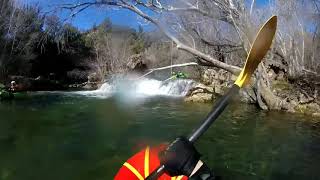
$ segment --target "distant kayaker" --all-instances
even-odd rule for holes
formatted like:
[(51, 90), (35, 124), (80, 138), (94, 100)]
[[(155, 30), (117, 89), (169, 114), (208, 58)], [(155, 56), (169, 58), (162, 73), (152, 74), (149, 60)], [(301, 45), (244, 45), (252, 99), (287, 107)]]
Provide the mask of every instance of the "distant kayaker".
[(15, 81), (11, 81), (11, 86), (10, 84), (9, 92), (15, 92), (17, 87), (17, 85)]

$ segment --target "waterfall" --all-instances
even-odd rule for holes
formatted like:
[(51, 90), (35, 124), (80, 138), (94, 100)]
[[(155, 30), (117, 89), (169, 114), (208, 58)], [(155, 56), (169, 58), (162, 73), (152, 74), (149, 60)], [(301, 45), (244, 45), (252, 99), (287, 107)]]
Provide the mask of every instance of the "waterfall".
[(111, 85), (107, 83), (104, 83), (99, 89), (91, 91), (80, 91), (72, 92), (75, 94), (87, 96), (94, 97), (103, 98), (107, 98), (112, 96), (114, 92), (114, 87)]
[(96, 97), (107, 98), (111, 96), (116, 95), (122, 96), (130, 98), (135, 97), (140, 97), (161, 96), (182, 97), (186, 95), (188, 92), (195, 84), (194, 80), (182, 79), (170, 80), (166, 81), (162, 81), (151, 79), (143, 78), (145, 79), (133, 80), (115, 80), (112, 82), (107, 82), (102, 85), (99, 89), (92, 91), (79, 91), (75, 93), (78, 94), (87, 96)]
[(146, 79), (136, 82), (135, 93), (150, 96), (162, 95), (167, 96), (185, 96), (189, 90), (194, 85), (194, 81), (190, 80), (182, 79), (175, 80), (171, 80), (164, 82), (152, 79)]

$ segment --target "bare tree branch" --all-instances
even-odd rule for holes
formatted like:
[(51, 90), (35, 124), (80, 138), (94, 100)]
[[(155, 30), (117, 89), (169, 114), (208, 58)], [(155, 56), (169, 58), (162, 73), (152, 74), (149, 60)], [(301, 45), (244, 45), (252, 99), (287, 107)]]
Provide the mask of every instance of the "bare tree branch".
[(128, 9), (136, 13), (140, 16), (156, 25), (164, 34), (174, 42), (176, 43), (178, 49), (180, 49), (188, 52), (210, 63), (214, 66), (221, 68), (234, 74), (238, 74), (240, 72), (241, 68), (221, 62), (212, 57), (211, 56), (201, 52), (191, 47), (186, 45), (180, 41), (163, 26), (160, 22), (155, 19), (144, 13), (139, 9), (135, 6), (126, 2), (122, 1), (124, 3), (118, 6)]
[(253, 8), (255, 1), (256, 0), (252, 0), (252, 2), (250, 8), (250, 17), (252, 14)]
[[(208, 63), (211, 63), (213, 67), (214, 66), (221, 68), (230, 72), (234, 74), (238, 74), (239, 73), (241, 69), (239, 67), (231, 65), (221, 62), (216, 59), (189, 46), (183, 43), (179, 40), (169, 31), (164, 27), (161, 22), (145, 13), (134, 4), (133, 4), (128, 1), (123, 0), (117, 1), (112, 1), (102, 0), (100, 1), (86, 2), (73, 5), (68, 4), (61, 7), (61, 8), (68, 9), (72, 11), (76, 9), (81, 8), (81, 9), (74, 13), (73, 12), (73, 16), (87, 8), (92, 6), (93, 5), (104, 5), (117, 6), (134, 12), (143, 18), (149, 21), (155, 25), (170, 39), (175, 43), (178, 49), (186, 51), (200, 58)], [(145, 7), (149, 7), (153, 4), (146, 4), (141, 1), (137, 0), (133, 1), (137, 4), (142, 5)], [(157, 5), (153, 5), (153, 7), (164, 9), (163, 6), (159, 6), (158, 2), (157, 0)], [(195, 7), (192, 8), (196, 9)]]
[(195, 62), (191, 62), (189, 63), (177, 64), (163, 67), (150, 69), (149, 72), (141, 76), (140, 78), (144, 77), (156, 71), (158, 71), (172, 68), (179, 67), (191, 66), (195, 66), (199, 65), (199, 64)]

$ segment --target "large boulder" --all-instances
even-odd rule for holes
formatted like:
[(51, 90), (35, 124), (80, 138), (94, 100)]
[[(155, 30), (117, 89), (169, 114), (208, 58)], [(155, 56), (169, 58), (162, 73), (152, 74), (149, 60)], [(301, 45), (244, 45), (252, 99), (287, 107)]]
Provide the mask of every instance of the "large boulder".
[(185, 97), (185, 101), (190, 102), (212, 102), (218, 94), (219, 95), (223, 95), (233, 81), (234, 77), (228, 72), (224, 70), (208, 69), (206, 69), (203, 73), (201, 77), (201, 83), (200, 83), (190, 90), (186, 98)]
[(194, 87), (189, 90), (189, 93), (188, 93), (186, 98), (185, 99), (186, 102), (203, 102), (201, 103), (208, 102), (212, 102), (215, 97), (215, 95), (214, 88), (209, 86), (204, 85), (199, 83)]
[(196, 102), (203, 103), (212, 102), (213, 98), (212, 94), (204, 93), (198, 93), (196, 94), (195, 94), (191, 96), (185, 98), (185, 102)]

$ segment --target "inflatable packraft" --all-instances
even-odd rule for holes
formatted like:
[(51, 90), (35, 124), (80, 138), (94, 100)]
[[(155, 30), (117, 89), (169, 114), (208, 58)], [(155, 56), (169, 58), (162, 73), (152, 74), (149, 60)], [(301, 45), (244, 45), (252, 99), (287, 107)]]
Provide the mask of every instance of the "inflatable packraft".
[[(160, 146), (151, 148), (147, 147), (136, 154), (126, 161), (122, 166), (116, 175), (114, 179), (115, 180), (143, 180), (159, 166), (160, 166), (160, 161), (158, 157), (158, 153), (166, 148), (165, 144)], [(165, 174), (164, 174), (157, 179), (159, 180), (186, 180), (189, 179), (185, 176), (170, 177), (169, 175)]]

